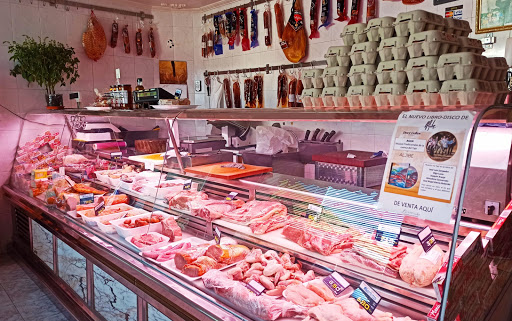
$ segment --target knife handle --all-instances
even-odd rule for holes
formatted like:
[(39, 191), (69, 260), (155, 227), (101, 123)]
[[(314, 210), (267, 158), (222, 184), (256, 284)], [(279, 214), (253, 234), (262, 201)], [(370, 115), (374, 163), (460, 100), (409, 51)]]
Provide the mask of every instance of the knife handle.
[(315, 141), (317, 140), (317, 137), (320, 131), (320, 128), (317, 128), (313, 134), (312, 139), (310, 140)]
[(336, 133), (336, 131), (332, 130), (329, 134), (326, 139), (326, 142), (330, 142), (330, 141), (332, 138)]
[(307, 141), (309, 138), (309, 134), (310, 136), (311, 132), (310, 130), (307, 130), (305, 134), (305, 139), (303, 140)]
[(322, 137), (320, 141), (323, 142), (325, 142), (326, 138), (329, 136), (329, 132), (325, 132)]

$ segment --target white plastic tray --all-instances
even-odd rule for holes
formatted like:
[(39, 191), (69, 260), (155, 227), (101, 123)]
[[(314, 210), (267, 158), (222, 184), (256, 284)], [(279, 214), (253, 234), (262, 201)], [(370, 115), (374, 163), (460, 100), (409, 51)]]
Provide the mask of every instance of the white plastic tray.
[(120, 212), (115, 213), (101, 216), (102, 215), (98, 216), (89, 217), (84, 214), (87, 212), (94, 211), (94, 209), (90, 209), (82, 211), (77, 212), (82, 218), (85, 223), (92, 226), (95, 226), (99, 220), (103, 220), (115, 218), (117, 214), (123, 213), (131, 210), (135, 208), (131, 206), (126, 204), (115, 204), (117, 205), (105, 206), (105, 210), (112, 208), (119, 207), (123, 208), (124, 210)]
[(126, 238), (131, 236), (143, 234), (147, 232), (153, 232), (162, 233), (162, 223), (152, 223), (148, 226), (144, 226), (133, 228), (126, 228), (121, 226), (126, 219), (133, 219), (144, 218), (149, 217), (155, 214), (160, 215), (165, 219), (169, 217), (176, 217), (169, 214), (165, 213), (161, 211), (156, 211), (152, 213), (145, 211), (146, 213), (130, 217), (131, 218), (125, 218), (117, 219), (110, 222), (114, 227), (116, 231), (121, 237)]
[(159, 236), (163, 238), (163, 241), (155, 244), (153, 245), (146, 246), (141, 248), (136, 246), (135, 244), (131, 242), (131, 240), (133, 236), (129, 236), (125, 238), (126, 242), (128, 242), (131, 246), (140, 251), (147, 251), (152, 249), (159, 248), (168, 244), (170, 238), (159, 233), (155, 232), (148, 232), (147, 234), (155, 235)]

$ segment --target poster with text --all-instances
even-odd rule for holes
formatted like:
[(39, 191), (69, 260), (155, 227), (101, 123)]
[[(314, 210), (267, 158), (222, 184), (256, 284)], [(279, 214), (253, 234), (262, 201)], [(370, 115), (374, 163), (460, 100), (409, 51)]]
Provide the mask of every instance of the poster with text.
[(379, 209), (434, 221), (449, 223), (458, 190), (458, 184), (465, 152), (467, 138), (472, 125), (474, 115), (471, 111), (435, 112), (409, 111), (401, 114), (396, 123), (383, 179), (379, 201)]

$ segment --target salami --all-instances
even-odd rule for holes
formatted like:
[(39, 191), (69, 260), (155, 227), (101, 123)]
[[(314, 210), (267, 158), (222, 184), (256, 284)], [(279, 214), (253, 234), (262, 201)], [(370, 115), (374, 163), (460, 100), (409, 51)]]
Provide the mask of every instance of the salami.
[(264, 108), (263, 89), (263, 76), (259, 75), (258, 75), (254, 77), (254, 84), (256, 88), (256, 96), (254, 99), (256, 102), (256, 108)]
[(353, 24), (359, 22), (360, 22), (360, 1), (362, 0), (352, 0), (351, 16), (349, 21), (348, 24)]
[(346, 1), (348, 0), (337, 0), (337, 10), (338, 18), (335, 19), (338, 21), (344, 21), (348, 20), (347, 11), (347, 6)]
[(268, 3), (265, 4), (265, 9), (263, 17), (264, 24), (265, 44), (268, 47), (270, 47), (272, 42), (271, 31), (271, 16), (270, 7)]
[[(327, 28), (331, 25), (330, 8), (330, 0), (322, 0), (321, 14), (320, 23), (321, 21), (321, 25), (318, 27), (320, 28), (322, 27)], [(369, 0), (367, 1), (371, 1), (373, 0)]]
[(229, 50), (233, 50), (234, 48), (234, 42), (236, 35), (235, 36), (236, 24), (236, 17), (233, 12), (228, 12), (225, 14), (226, 18), (226, 37), (228, 40)]
[(223, 82), (223, 86), (224, 92), (225, 102), (226, 108), (233, 108), (231, 92), (231, 89), (230, 82), (229, 78), (225, 78)]
[(214, 36), (213, 37), (213, 32), (211, 29), (208, 33), (207, 38), (207, 56), (212, 56), (214, 52), (214, 44), (213, 40)]
[(281, 6), (278, 0), (275, 4), (274, 6), (274, 10), (276, 19), (276, 25), (278, 37), (280, 39), (282, 39), (283, 36), (284, 26), (283, 14)]
[[(149, 46), (151, 57), (155, 58), (156, 54), (155, 40), (154, 37), (153, 28), (151, 27), (149, 31), (148, 38), (149, 36)], [(206, 47), (203, 48), (206, 49)]]
[(255, 47), (259, 46), (258, 37), (258, 33), (257, 22), (258, 18), (257, 15), (257, 11), (254, 9), (252, 9), (251, 12), (251, 48), (255, 48)]
[(253, 80), (249, 78), (244, 81), (244, 94), (245, 104), (245, 108), (251, 108), (251, 107), (253, 104), (253, 97), (252, 97), (254, 82)]
[(304, 88), (303, 85), (302, 80), (299, 78), (297, 81), (296, 89), (295, 94), (295, 106), (298, 107), (303, 107), (301, 99), (302, 93)]
[(367, 13), (366, 22), (370, 21), (372, 19), (376, 18), (376, 0), (367, 0)]
[(241, 96), (240, 85), (238, 80), (236, 80), (233, 84), (233, 94), (234, 108), (241, 108)]
[(125, 53), (129, 54), (131, 50), (130, 45), (128, 29), (128, 24), (127, 26), (126, 24), (122, 30), (122, 34), (124, 47)]
[(141, 56), (143, 53), (142, 35), (142, 30), (139, 28), (136, 33), (135, 40), (136, 48), (136, 52), (138, 56)]
[(421, 3), (425, 0), (402, 0), (402, 3), (406, 5), (412, 5)]
[(203, 32), (202, 38), (201, 41), (202, 42), (201, 47), (201, 54), (203, 58), (206, 58), (207, 56), (207, 42), (208, 36), (206, 32)]
[(297, 80), (296, 78), (292, 78), (289, 83), (288, 92), (288, 106), (291, 107), (296, 107), (296, 94)]
[(318, 16), (317, 14), (318, 10), (317, 4), (317, 0), (311, 0), (310, 13), (310, 26), (311, 32), (309, 37), (310, 39), (319, 38), (320, 36), (318, 30)]
[(245, 8), (241, 8), (239, 12), (239, 17), (240, 33), (242, 45), (242, 51), (246, 51), (250, 50), (250, 42), (248, 37), (247, 20), (246, 10)]
[(111, 43), (111, 48), (115, 48), (117, 46), (118, 36), (118, 24), (115, 20), (112, 25)]
[(215, 55), (222, 55), (223, 53), (222, 36), (220, 30), (220, 23), (221, 17), (219, 16), (215, 16), (214, 19), (214, 43), (213, 48)]
[(281, 46), (286, 57), (291, 63), (297, 63), (305, 57), (307, 46), (307, 37), (304, 26), (304, 22), (302, 10), (301, 0), (294, 0), (292, 5), (291, 14), (287, 24), (283, 32), (282, 42)]
[(278, 94), (277, 99), (278, 97), (277, 104), (278, 102), (277, 107), (285, 108), (287, 107), (288, 99), (288, 82), (286, 74), (282, 73), (281, 73), (278, 78)]

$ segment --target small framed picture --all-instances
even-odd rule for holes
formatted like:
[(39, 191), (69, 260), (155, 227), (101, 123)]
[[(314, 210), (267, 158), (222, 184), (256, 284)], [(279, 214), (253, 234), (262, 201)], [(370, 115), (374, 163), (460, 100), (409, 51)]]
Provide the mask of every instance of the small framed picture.
[(475, 33), (479, 34), (482, 33), (495, 32), (499, 31), (512, 30), (512, 0), (476, 0), (476, 29)]

